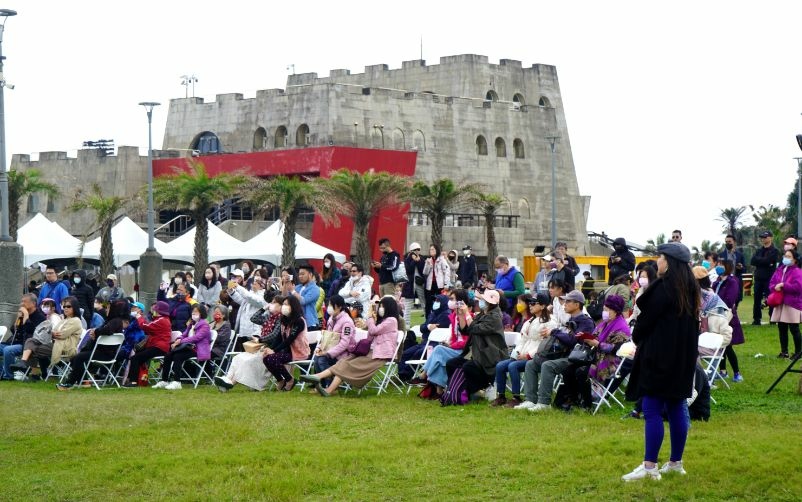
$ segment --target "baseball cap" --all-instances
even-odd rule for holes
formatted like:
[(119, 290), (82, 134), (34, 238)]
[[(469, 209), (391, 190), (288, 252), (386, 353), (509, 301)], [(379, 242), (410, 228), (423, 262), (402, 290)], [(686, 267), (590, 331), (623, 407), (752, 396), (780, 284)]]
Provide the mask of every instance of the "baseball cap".
[(244, 279), (244, 274), (242, 270), (240, 269), (234, 269), (231, 275), (243, 277)]
[(773, 236), (772, 232), (767, 230), (760, 233), (759, 236), (761, 238), (771, 237)]
[(479, 296), (482, 298), (489, 304), (497, 305), (500, 300), (500, 296), (498, 291), (493, 289), (487, 289)]
[(408, 251), (420, 251), (421, 247), (421, 246), (419, 243), (415, 242), (412, 243), (411, 243), (408, 249)]
[(559, 298), (567, 301), (574, 301), (584, 305), (585, 301), (585, 298), (581, 291), (573, 290), (563, 296)]

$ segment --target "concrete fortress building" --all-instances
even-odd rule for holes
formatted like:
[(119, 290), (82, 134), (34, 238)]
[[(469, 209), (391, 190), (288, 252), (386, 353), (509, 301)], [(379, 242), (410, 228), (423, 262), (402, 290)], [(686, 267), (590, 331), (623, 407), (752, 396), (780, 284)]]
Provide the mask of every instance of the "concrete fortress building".
[[(538, 245), (551, 245), (551, 137), (559, 137), (556, 152), (557, 234), (577, 255), (588, 252), (586, 224), (590, 198), (579, 193), (556, 67), (539, 63), (525, 68), (520, 61), (505, 59), (492, 65), (486, 56), (468, 54), (442, 57), (438, 65), (428, 65), (422, 60), (405, 61), (398, 70), (383, 64), (366, 66), (363, 73), (354, 74), (344, 69), (331, 70), (327, 78), (311, 73), (288, 75), (286, 89), (258, 90), (254, 98), (245, 99), (242, 94), (219, 94), (212, 103), (197, 97), (174, 99), (170, 102), (161, 155), (170, 150), (197, 150), (201, 161), (215, 163), (220, 169), (240, 169), (244, 160), (260, 176), (275, 174), (269, 167), (275, 160), (291, 154), (295, 160), (314, 159), (330, 151), (353, 150), (351, 158), (362, 150), (414, 153), (414, 178), (431, 181), (445, 176), (456, 181), (481, 182), (510, 201), (497, 218), (496, 231), (499, 253), (520, 258)], [(479, 257), (486, 254), (484, 222), (476, 210), (467, 209), (447, 219), (443, 237), (446, 247), (459, 249), (469, 243)], [(429, 243), (430, 229), (424, 216), (411, 207), (404, 240)], [(36, 162), (15, 155), (16, 168), (36, 167), (47, 174), (52, 162), (67, 162), (59, 155), (49, 155)], [(126, 156), (126, 166), (129, 171), (133, 160)], [(167, 158), (156, 162), (166, 169)], [(332, 165), (333, 170), (351, 165)], [(147, 161), (139, 161), (144, 172)], [(133, 194), (140, 186), (129, 187)], [(58, 222), (58, 215), (47, 214)]]

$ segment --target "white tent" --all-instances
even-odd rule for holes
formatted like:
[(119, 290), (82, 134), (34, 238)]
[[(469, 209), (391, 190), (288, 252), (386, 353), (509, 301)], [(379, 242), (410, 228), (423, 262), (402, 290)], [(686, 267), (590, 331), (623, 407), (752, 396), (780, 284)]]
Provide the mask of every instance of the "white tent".
[(18, 229), (18, 236), (17, 241), (23, 248), (25, 266), (29, 266), (36, 262), (60, 259), (76, 258), (79, 254), (81, 241), (70, 234), (56, 223), (52, 222), (39, 212), (31, 220)]
[[(265, 255), (275, 255), (274, 259), (262, 258), (273, 263), (280, 263), (282, 251), (283, 237), (285, 228), (281, 221), (277, 220), (266, 229), (246, 242), (249, 247), (260, 251), (254, 256)], [(346, 260), (346, 255), (319, 245), (297, 233), (295, 234), (296, 246), (295, 259), (322, 259), (326, 253), (331, 253), (337, 262), (342, 263)]]
[[(148, 233), (126, 216), (116, 223), (112, 228), (111, 234), (113, 243), (114, 262), (118, 267), (128, 263), (139, 261), (141, 255), (146, 251), (148, 244)], [(87, 243), (84, 248), (83, 258), (100, 260), (101, 238), (99, 237)], [(160, 254), (165, 255), (166, 244), (158, 239), (154, 239), (154, 245)], [(191, 262), (191, 255), (184, 257), (183, 261)]]
[[(228, 261), (252, 258), (265, 259), (255, 255), (252, 247), (235, 238), (214, 225), (211, 221), (207, 220), (208, 228), (208, 242), (209, 262)], [(164, 246), (163, 256), (165, 260), (186, 261), (193, 263), (194, 243), (197, 226), (193, 228)]]

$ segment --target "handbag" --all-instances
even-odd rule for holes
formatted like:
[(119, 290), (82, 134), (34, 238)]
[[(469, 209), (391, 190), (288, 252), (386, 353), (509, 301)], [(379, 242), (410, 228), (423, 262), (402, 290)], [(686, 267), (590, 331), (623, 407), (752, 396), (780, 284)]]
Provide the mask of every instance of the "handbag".
[(568, 356), (568, 361), (573, 364), (580, 365), (589, 365), (595, 362), (595, 348), (583, 343), (577, 343)]
[[(339, 343), (340, 339), (340, 334), (336, 332), (328, 330), (323, 330), (321, 338), (317, 346), (321, 354), (325, 354), (329, 349), (335, 347)], [(346, 327), (345, 330), (350, 330), (350, 327)]]
[(260, 343), (252, 341), (247, 341), (243, 343), (243, 348), (245, 352), (250, 353), (255, 353), (259, 351), (264, 345)]
[(250, 318), (250, 322), (257, 325), (263, 325), (269, 316), (265, 314), (265, 308), (261, 308), (255, 312)]
[(543, 360), (552, 360), (564, 357), (568, 352), (568, 351), (564, 344), (554, 335), (550, 335), (545, 341), (541, 343), (539, 351), (536, 355)]
[(392, 277), (395, 284), (408, 282), (408, 277), (406, 272), (406, 268), (402, 262), (395, 268), (397, 269), (392, 270)]
[(775, 290), (768, 294), (768, 296), (766, 301), (768, 306), (773, 308), (782, 305), (784, 298), (784, 294), (782, 290), (779, 291)]
[(368, 337), (359, 341), (354, 345), (353, 349), (349, 350), (350, 353), (356, 356), (366, 356), (370, 351), (373, 339), (370, 337)]
[(415, 284), (419, 286), (423, 286), (425, 283), (425, 278), (419, 275), (414, 276), (414, 280)]

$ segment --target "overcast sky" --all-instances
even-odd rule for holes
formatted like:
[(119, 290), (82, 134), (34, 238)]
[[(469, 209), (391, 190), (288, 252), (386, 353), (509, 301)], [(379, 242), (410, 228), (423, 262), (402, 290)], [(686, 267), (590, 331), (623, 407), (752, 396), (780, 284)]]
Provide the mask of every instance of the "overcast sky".
[(802, 131), (802, 66), (799, 61), (802, 2), (679, 1), (665, 2), (364, 2), (141, 1), (136, 2), (20, 0), (1, 6), (19, 11), (7, 21), (3, 43), (6, 79), (17, 88), (5, 91), (7, 154), (65, 150), (73, 156), (83, 141), (110, 137), (119, 145), (147, 146), (147, 121), (138, 101), (161, 101), (154, 114), (154, 148), (160, 148), (169, 99), (185, 96), (180, 75), (196, 74), (196, 95), (210, 101), (219, 93), (238, 92), (253, 98), (257, 89), (284, 88), (289, 67), (327, 77), (329, 69), (344, 68), (360, 74), (366, 65), (382, 63), (398, 69), (402, 61), (419, 58), (422, 35), (424, 59), (432, 65), (442, 56), (469, 53), (485, 54), (494, 63), (503, 58), (556, 65), (581, 194), (592, 196), (588, 229), (642, 243), (660, 233), (682, 228), (687, 245), (697, 245), (704, 239), (723, 240), (718, 216), (722, 208), (752, 204), (783, 206), (797, 178), (794, 157), (801, 155), (793, 137)]

